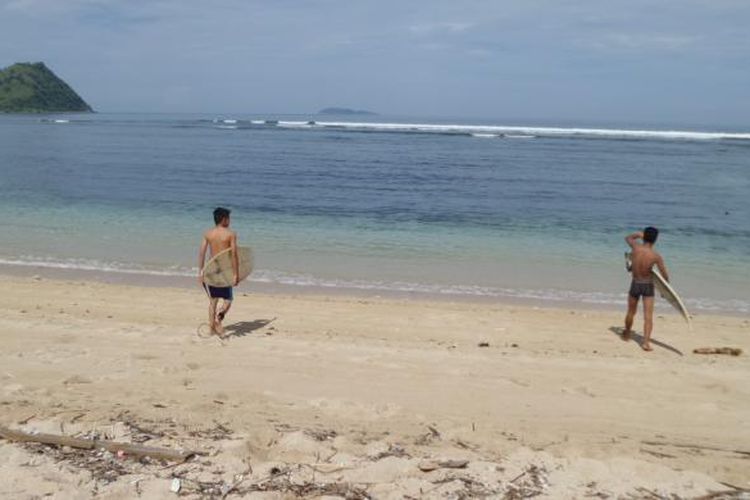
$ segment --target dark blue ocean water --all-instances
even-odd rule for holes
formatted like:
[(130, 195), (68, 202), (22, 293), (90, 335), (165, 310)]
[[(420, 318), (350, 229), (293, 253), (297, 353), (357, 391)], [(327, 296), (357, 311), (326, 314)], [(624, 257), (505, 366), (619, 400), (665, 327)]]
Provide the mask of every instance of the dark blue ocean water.
[(172, 275), (192, 274), (200, 232), (211, 224), (211, 210), (218, 205), (230, 207), (241, 241), (254, 246), (258, 266), (257, 280), (311, 286), (482, 296), (613, 303), (621, 301), (628, 278), (622, 267), (623, 236), (650, 223), (663, 230), (659, 244), (678, 288), (693, 308), (750, 312), (750, 135), (741, 131), (618, 128), (530, 127), (463, 121), (370, 118), (357, 124), (351, 118), (97, 114), (66, 116), (0, 116), (0, 263)]

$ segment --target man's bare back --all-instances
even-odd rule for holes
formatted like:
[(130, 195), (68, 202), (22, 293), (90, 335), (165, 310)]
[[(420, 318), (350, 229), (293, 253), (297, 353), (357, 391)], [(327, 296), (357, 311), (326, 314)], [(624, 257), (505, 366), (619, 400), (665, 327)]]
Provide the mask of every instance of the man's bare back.
[(221, 226), (218, 226), (208, 230), (204, 234), (204, 238), (209, 244), (211, 251), (211, 257), (223, 251), (232, 247), (232, 243), (236, 238), (236, 233), (233, 231)]
[(631, 261), (632, 264), (631, 271), (633, 279), (637, 281), (647, 281), (651, 280), (651, 270), (656, 265), (659, 269), (661, 274), (668, 280), (668, 276), (661, 255), (650, 246), (639, 244), (632, 244)]

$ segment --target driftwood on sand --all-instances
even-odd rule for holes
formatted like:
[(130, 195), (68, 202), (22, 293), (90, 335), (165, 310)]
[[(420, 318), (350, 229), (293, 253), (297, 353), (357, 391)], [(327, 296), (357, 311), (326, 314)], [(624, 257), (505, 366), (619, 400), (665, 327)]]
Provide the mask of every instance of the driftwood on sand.
[(468, 465), (469, 461), (467, 460), (423, 460), (418, 464), (419, 469), (424, 472), (428, 472), (436, 470), (442, 468), (455, 469), (459, 469), (464, 468)]
[(104, 449), (112, 453), (122, 452), (127, 456), (138, 457), (149, 457), (153, 459), (176, 462), (183, 462), (199, 453), (188, 450), (176, 450), (165, 448), (150, 447), (134, 444), (106, 440), (77, 438), (69, 436), (38, 433), (29, 433), (0, 426), (0, 437), (10, 441), (39, 443), (58, 446), (67, 446), (73, 448), (93, 450)]
[(722, 354), (727, 355), (738, 356), (742, 354), (742, 349), (737, 348), (725, 347), (704, 347), (700, 348), (693, 349), (693, 353), (698, 354)]

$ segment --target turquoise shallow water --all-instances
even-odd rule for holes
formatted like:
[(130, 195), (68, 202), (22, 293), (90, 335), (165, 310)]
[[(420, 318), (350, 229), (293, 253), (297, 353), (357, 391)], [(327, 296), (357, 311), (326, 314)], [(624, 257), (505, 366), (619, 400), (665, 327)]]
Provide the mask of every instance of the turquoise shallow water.
[(494, 298), (513, 298), (610, 304), (621, 304), (628, 278), (622, 266), (623, 234), (653, 223), (664, 230), (659, 244), (679, 288), (693, 309), (750, 312), (750, 139), (737, 130), (723, 134), (688, 131), (653, 132), (633, 129), (543, 128), (503, 129), (486, 125), (419, 124), (412, 120), (351, 124), (336, 121), (308, 124), (309, 117), (237, 117), (116, 115), (58, 117), (0, 117), (0, 264), (170, 275), (192, 275), (201, 231), (210, 225), (211, 209), (219, 204), (233, 208), (233, 226), (256, 251), (257, 281), (305, 286)]

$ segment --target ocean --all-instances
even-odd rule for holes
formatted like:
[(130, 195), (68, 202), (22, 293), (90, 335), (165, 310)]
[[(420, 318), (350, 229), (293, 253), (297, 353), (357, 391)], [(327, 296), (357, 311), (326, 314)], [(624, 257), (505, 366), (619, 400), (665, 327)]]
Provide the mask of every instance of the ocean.
[(212, 225), (213, 207), (228, 206), (241, 243), (254, 248), (257, 271), (250, 277), (255, 286), (274, 285), (310, 290), (505, 301), (519, 300), (545, 304), (623, 305), (629, 277), (624, 268), (625, 235), (651, 224), (662, 230), (657, 248), (664, 256), (674, 284), (694, 312), (750, 313), (750, 132), (725, 128), (536, 123), (370, 116), (176, 115), (103, 113), (90, 115), (0, 116), (0, 270), (64, 269), (162, 278), (194, 276), (201, 232)]

